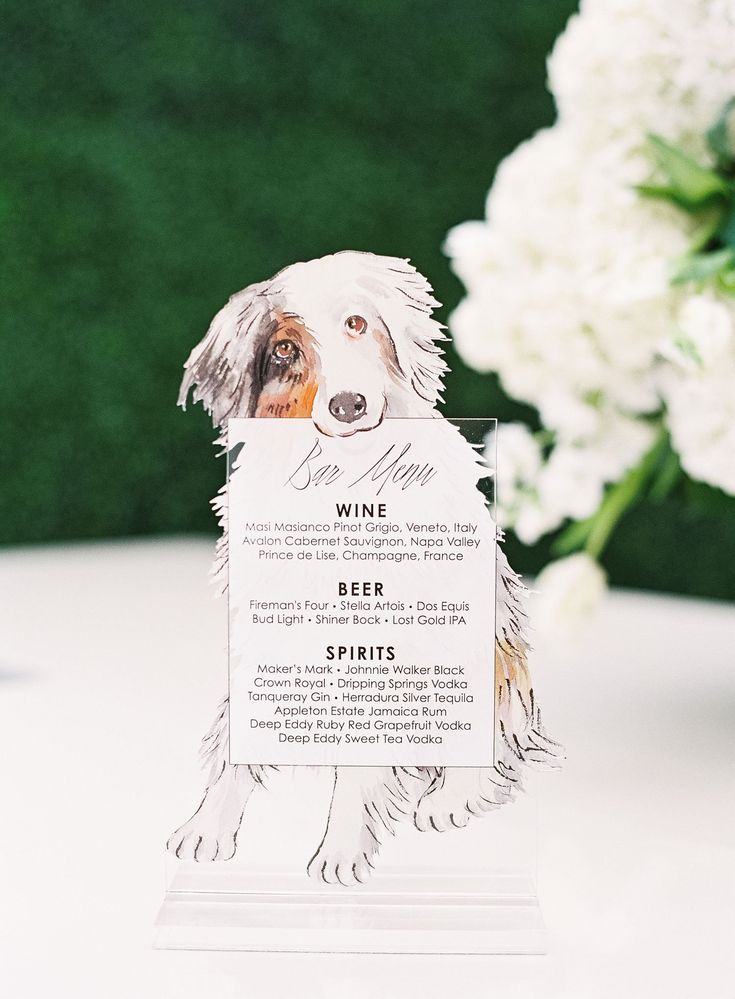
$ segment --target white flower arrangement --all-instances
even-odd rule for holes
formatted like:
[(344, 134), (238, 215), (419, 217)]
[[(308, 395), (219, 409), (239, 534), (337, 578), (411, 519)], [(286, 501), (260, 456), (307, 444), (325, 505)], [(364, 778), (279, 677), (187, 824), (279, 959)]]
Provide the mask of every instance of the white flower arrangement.
[(445, 249), (468, 294), (449, 319), (459, 354), (478, 371), (496, 371), (507, 394), (535, 406), (545, 429), (536, 435), (519, 423), (500, 428), (498, 499), (501, 522), (527, 544), (566, 524), (556, 546), (560, 555), (581, 550), (597, 561), (623, 512), (644, 494), (663, 496), (683, 472), (735, 495), (735, 28), (735, 0), (585, 0), (556, 43), (548, 64), (550, 88), (557, 104), (558, 122), (523, 144), (500, 164), (487, 200), (486, 220), (462, 224), (450, 232)]

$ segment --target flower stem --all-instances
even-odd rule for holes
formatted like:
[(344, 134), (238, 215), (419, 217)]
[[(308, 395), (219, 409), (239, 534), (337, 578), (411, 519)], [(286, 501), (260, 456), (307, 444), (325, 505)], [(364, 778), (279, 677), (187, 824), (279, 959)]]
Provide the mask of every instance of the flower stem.
[(639, 499), (668, 446), (668, 439), (665, 429), (661, 427), (655, 442), (639, 463), (608, 491), (598, 511), (593, 518), (584, 549), (593, 559), (598, 560), (623, 514)]

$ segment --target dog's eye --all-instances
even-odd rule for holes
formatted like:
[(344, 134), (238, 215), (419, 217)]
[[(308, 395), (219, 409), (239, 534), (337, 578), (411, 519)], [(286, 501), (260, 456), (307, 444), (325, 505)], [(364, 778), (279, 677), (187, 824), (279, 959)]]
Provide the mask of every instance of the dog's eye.
[(345, 320), (345, 325), (350, 334), (354, 336), (359, 336), (365, 333), (368, 325), (366, 320), (362, 316), (356, 315), (351, 315)]
[(272, 353), (277, 360), (284, 361), (294, 360), (298, 353), (298, 347), (292, 340), (281, 340), (276, 343), (273, 348)]

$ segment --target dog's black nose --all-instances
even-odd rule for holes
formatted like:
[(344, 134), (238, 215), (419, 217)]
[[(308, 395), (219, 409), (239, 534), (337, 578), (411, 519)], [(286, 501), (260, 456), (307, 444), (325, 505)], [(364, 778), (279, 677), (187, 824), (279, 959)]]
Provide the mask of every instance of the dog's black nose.
[(334, 396), (329, 403), (329, 410), (332, 416), (337, 420), (344, 423), (351, 423), (356, 421), (363, 417), (367, 410), (367, 404), (363, 395), (349, 392), (341, 392)]

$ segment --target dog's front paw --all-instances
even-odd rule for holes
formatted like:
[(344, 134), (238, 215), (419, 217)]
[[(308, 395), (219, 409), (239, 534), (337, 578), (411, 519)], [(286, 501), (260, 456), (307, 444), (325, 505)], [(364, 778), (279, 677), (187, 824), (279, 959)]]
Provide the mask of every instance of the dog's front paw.
[(483, 771), (479, 779), (475, 777), (468, 780), (457, 779), (456, 774), (440, 786), (424, 795), (418, 803), (414, 816), (414, 823), (420, 831), (435, 831), (442, 832), (455, 828), (464, 828), (473, 816), (478, 817), (512, 799), (513, 795), (512, 786), (500, 776), (492, 771)]
[(353, 855), (346, 851), (332, 850), (325, 842), (316, 853), (307, 866), (307, 873), (315, 880), (323, 883), (348, 887), (358, 884), (365, 884), (370, 878), (373, 867), (370, 855), (367, 850)]
[(195, 815), (171, 835), (167, 843), (167, 850), (182, 860), (192, 860), (200, 862), (225, 861), (233, 858), (236, 851), (237, 830), (215, 830), (198, 821)]
[(424, 796), (420, 801), (414, 814), (414, 823), (420, 831), (434, 830), (439, 832), (443, 832), (453, 828), (462, 828), (469, 822), (471, 814), (466, 805), (455, 800), (448, 800), (448, 796), (439, 789), (433, 792)]

